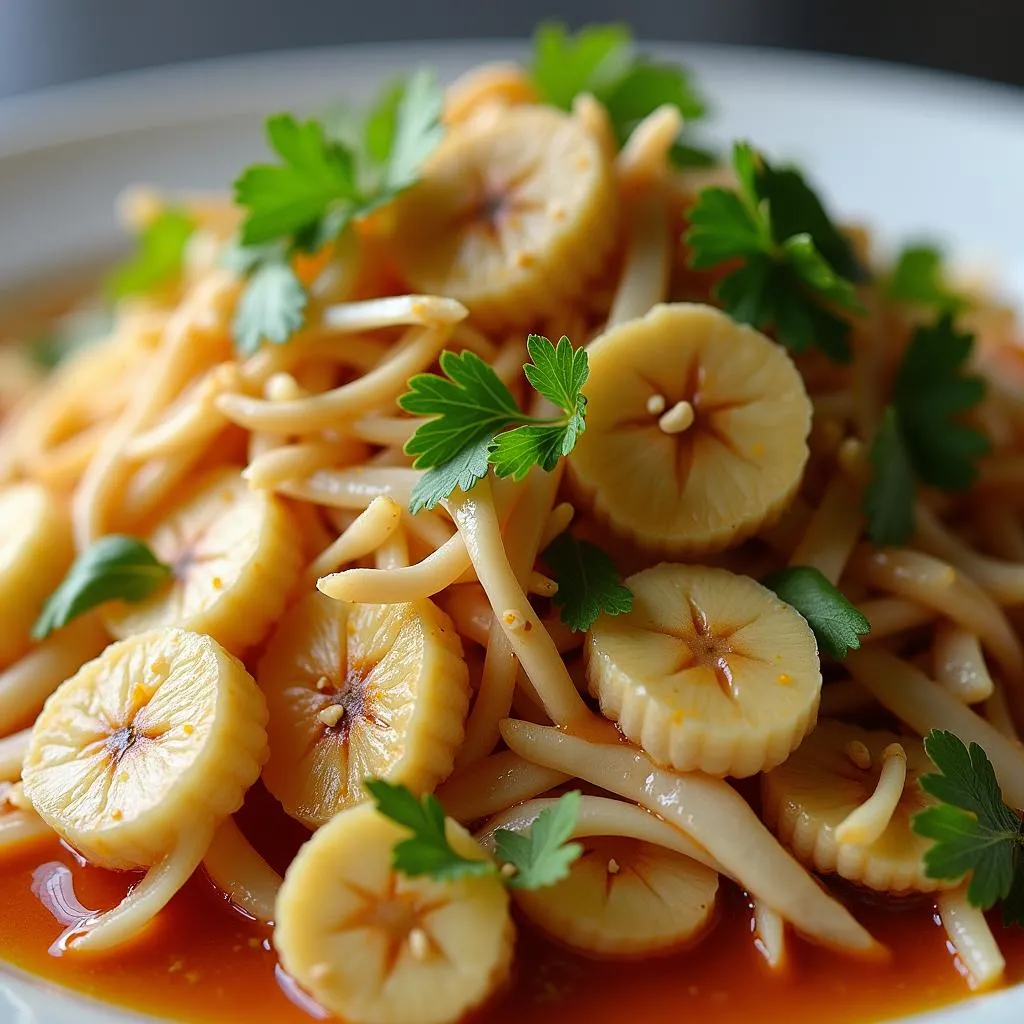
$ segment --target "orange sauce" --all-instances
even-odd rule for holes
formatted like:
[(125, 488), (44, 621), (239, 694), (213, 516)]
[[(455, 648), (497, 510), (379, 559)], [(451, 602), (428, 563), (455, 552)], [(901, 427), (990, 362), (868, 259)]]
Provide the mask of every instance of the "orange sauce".
[[(887, 966), (868, 966), (793, 939), (789, 967), (782, 977), (771, 975), (755, 947), (751, 932), (751, 913), (741, 893), (726, 887), (714, 928), (695, 949), (665, 958), (629, 963), (600, 963), (566, 953), (521, 924), (514, 982), (509, 991), (478, 1015), (474, 1024), (562, 1024), (569, 1019), (605, 1024), (635, 1021), (657, 1024), (689, 1020), (715, 1024), (751, 1019), (767, 1022), (852, 1024), (899, 1016), (968, 997), (969, 991), (928, 899), (895, 904), (845, 895), (859, 919), (895, 952)], [(148, 1013), (194, 1023), (245, 1020), (251, 1024), (300, 1024), (314, 1018), (289, 997), (302, 998), (278, 967), (269, 931), (234, 910), (201, 874), (195, 876), (144, 936), (128, 947), (100, 957), (64, 952), (54, 946), (65, 929), (34, 891), (33, 879), (49, 878), (52, 888), (71, 881), (74, 897), (91, 910), (114, 905), (136, 877), (88, 867), (55, 840), (20, 852), (0, 862), (0, 959), (94, 997)], [(258, 790), (241, 813), (241, 825), (275, 865), (281, 869), (306, 834)], [(1024, 930), (1005, 930), (992, 923), (1008, 961), (1008, 983), (1024, 981)]]

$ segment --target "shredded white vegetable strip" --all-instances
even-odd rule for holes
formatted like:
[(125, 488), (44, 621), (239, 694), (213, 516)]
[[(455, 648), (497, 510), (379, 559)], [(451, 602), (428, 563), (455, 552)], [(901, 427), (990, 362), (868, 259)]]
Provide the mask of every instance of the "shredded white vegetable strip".
[(448, 815), (463, 823), (471, 823), (504, 810), (511, 806), (535, 797), (571, 780), (571, 776), (531, 762), (510, 750), (504, 750), (476, 762), (463, 771), (457, 771), (438, 788), (436, 794)]
[(329, 597), (354, 603), (391, 603), (419, 600), (437, 593), (454, 583), (470, 565), (470, 558), (464, 539), (459, 535), (454, 535), (443, 545), (418, 563), (390, 568), (352, 568), (324, 577), (317, 582), (318, 589)]
[(907, 754), (900, 743), (892, 743), (883, 751), (880, 774), (874, 792), (866, 801), (850, 813), (835, 829), (835, 838), (840, 844), (869, 845), (878, 840), (888, 827), (904, 792), (907, 770)]
[(274, 490), (295, 499), (336, 508), (358, 510), (365, 509), (377, 496), (388, 496), (404, 507), (408, 507), (411, 492), (422, 475), (420, 470), (393, 467), (353, 468), (337, 470), (320, 470), (301, 480), (284, 481)]
[(1002, 981), (1006, 966), (1005, 960), (982, 911), (971, 905), (966, 895), (965, 887), (940, 892), (937, 897), (938, 910), (944, 927), (954, 948), (968, 974), (968, 984), (973, 991), (980, 991), (994, 987)]
[(229, 896), (234, 904), (256, 920), (266, 923), (273, 923), (276, 898), (282, 879), (250, 844), (230, 815), (217, 829), (203, 859), (203, 866), (215, 885)]
[[(465, 736), (456, 759), (457, 767), (469, 764), (489, 754), (500, 740), (499, 722), (509, 715), (519, 664), (504, 630), (505, 625), (496, 614), (491, 623), (481, 683), (467, 722)], [(524, 493), (513, 510), (506, 528), (503, 546), (512, 572), (521, 587), (527, 582), (537, 556), (544, 524), (551, 510), (561, 480), (564, 462), (549, 474), (536, 466), (525, 480)]]
[(898, 597), (868, 599), (856, 605), (868, 620), (870, 625), (870, 632), (861, 638), (862, 643), (871, 643), (927, 624), (937, 617), (937, 611), (918, 602)]
[(447, 506), (464, 540), (467, 551), (492, 607), (500, 610), (498, 617), (511, 646), (531, 681), (552, 721), (563, 726), (591, 718), (591, 713), (580, 697), (556, 647), (531, 605), (510, 564), (503, 544), (490, 481), (485, 477), (468, 495), (457, 491), (448, 499)]
[(146, 375), (146, 384), (136, 392), (113, 428), (109, 431), (98, 452), (87, 468), (72, 499), (72, 512), (76, 545), (82, 551), (106, 531), (116, 495), (128, 479), (130, 466), (124, 448), (131, 437), (148, 427), (159, 413), (186, 385), (189, 380), (213, 363), (226, 335), (226, 327), (242, 284), (235, 276), (218, 270), (197, 285), (193, 292), (169, 318), (154, 364)]
[(289, 481), (308, 477), (319, 470), (334, 467), (339, 468), (362, 461), (366, 455), (366, 449), (362, 442), (344, 439), (339, 441), (321, 441), (282, 445), (271, 449), (253, 458), (241, 474), (253, 488), (271, 490)]
[[(632, 838), (673, 850), (722, 874), (722, 866), (699, 844), (681, 830), (647, 810), (633, 803), (606, 797), (584, 795), (580, 798), (579, 813), (571, 835), (574, 839), (598, 836), (612, 836)], [(557, 798), (531, 800), (513, 807), (491, 818), (475, 837), (488, 852), (495, 849), (494, 832), (500, 828), (520, 833), (529, 830), (542, 812), (553, 808), (558, 802)]]
[(355, 332), (363, 332), (402, 325), (438, 326), (451, 327), (468, 317), (468, 310), (459, 302), (450, 298), (426, 295), (403, 295), (346, 303), (328, 307), (323, 314), (324, 323), (334, 329)]
[(116, 947), (141, 931), (164, 908), (198, 868), (210, 843), (211, 836), (205, 828), (198, 828), (179, 836), (179, 846), (147, 871), (145, 875), (128, 893), (117, 906), (82, 923), (81, 931), (72, 934), (71, 945), (75, 950), (98, 952)]
[(908, 549), (887, 549), (875, 551), (864, 545), (855, 555), (850, 568), (856, 577), (872, 585), (918, 602), (934, 609), (978, 636), (999, 663), (1007, 682), (1016, 687), (1024, 686), (1024, 654), (1020, 640), (1001, 609), (978, 585), (950, 565), (931, 556)]
[(0, 739), (0, 782), (15, 782), (20, 778), (24, 755), (27, 749), (31, 733), (31, 729), (26, 729)]
[(552, 728), (511, 720), (502, 724), (502, 735), (509, 747), (525, 758), (575, 776), (642, 805), (682, 829), (720, 862), (725, 872), (792, 923), (803, 935), (831, 948), (874, 958), (886, 955), (885, 949), (790, 856), (736, 791), (723, 781), (699, 773), (679, 774), (657, 767), (645, 753), (630, 745), (618, 743), (594, 743)]
[(316, 586), (319, 578), (333, 572), (340, 566), (364, 557), (377, 549), (399, 526), (402, 520), (402, 508), (388, 496), (376, 497), (355, 519), (311, 564), (303, 575), (308, 586)]
[(861, 512), (861, 489), (842, 472), (835, 472), (800, 541), (790, 559), (790, 565), (806, 565), (818, 569), (833, 585), (837, 584), (864, 528), (863, 516)]
[(769, 967), (774, 971), (782, 971), (787, 965), (786, 932), (785, 921), (781, 915), (761, 900), (755, 899), (753, 904), (755, 945)]
[(15, 849), (29, 843), (53, 838), (54, 834), (42, 819), (31, 810), (5, 810), (0, 807), (0, 851), (4, 852)]
[(924, 550), (948, 562), (967, 574), (1000, 605), (1008, 606), (1024, 604), (1024, 564), (1001, 561), (972, 550), (942, 524), (938, 517), (919, 501), (914, 515), (918, 541)]
[(672, 240), (666, 200), (658, 195), (635, 201), (629, 215), (629, 242), (624, 270), (607, 323), (608, 328), (642, 316), (665, 298), (667, 291)]
[(77, 672), (80, 666), (100, 653), (110, 641), (95, 612), (74, 620), (61, 630), (42, 641), (16, 663), (0, 673), (0, 735), (5, 735), (39, 712), (48, 696), (63, 682)]
[(992, 695), (994, 688), (977, 635), (961, 628), (953, 623), (943, 622), (935, 630), (932, 653), (936, 680), (965, 704), (974, 704), (985, 700)]
[(1024, 808), (1024, 751), (1005, 737), (985, 720), (914, 666), (878, 646), (849, 652), (843, 665), (885, 707), (922, 736), (935, 729), (952, 731), (965, 743), (976, 742), (984, 748), (992, 764), (1006, 800), (1016, 808)]
[(359, 378), (329, 391), (292, 401), (274, 402), (238, 394), (222, 394), (216, 400), (217, 408), (231, 421), (248, 429), (280, 433), (308, 433), (340, 425), (343, 421), (361, 417), (391, 402), (406, 390), (409, 377), (427, 369), (439, 354), (450, 332), (447, 327), (412, 328), (407, 337), (396, 347), (385, 361)]

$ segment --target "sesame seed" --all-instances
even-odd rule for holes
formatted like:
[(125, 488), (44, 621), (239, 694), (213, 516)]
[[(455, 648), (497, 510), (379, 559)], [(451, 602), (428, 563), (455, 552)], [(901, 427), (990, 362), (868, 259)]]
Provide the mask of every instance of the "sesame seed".
[(610, 875), (616, 875), (620, 872), (621, 868), (619, 864), (615, 858), (610, 858), (607, 864), (607, 870)]
[(647, 399), (646, 408), (649, 414), (654, 415), (660, 415), (666, 409), (666, 400), (664, 396), (660, 394), (653, 394)]

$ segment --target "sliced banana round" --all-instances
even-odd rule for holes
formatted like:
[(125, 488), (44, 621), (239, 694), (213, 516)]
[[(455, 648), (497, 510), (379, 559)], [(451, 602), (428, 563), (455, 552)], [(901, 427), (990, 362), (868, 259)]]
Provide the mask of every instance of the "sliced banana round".
[(122, 638), (157, 627), (172, 626), (207, 634), (236, 654), (259, 642), (279, 617), (303, 563), (302, 539), (296, 523), (281, 499), (268, 492), (251, 489), (236, 469), (219, 469), (203, 479), (153, 530), (147, 542), (158, 558), (173, 569), (172, 581), (141, 603), (114, 605), (104, 618), (112, 635)]
[(807, 458), (812, 409), (800, 375), (786, 351), (763, 335), (709, 306), (682, 303), (656, 306), (647, 315), (612, 328), (589, 345), (590, 374), (584, 392), (588, 399), (587, 430), (579, 438), (569, 464), (576, 491), (612, 529), (649, 550), (691, 557), (735, 545), (776, 520), (798, 490)]
[(545, 106), (519, 106), (454, 126), (424, 167), (421, 179), (396, 204), (395, 249), (400, 268), (412, 286), (425, 293), (450, 296), (464, 303), (476, 320), (490, 327), (520, 326), (560, 311), (568, 301), (580, 295), (589, 279), (601, 268), (617, 236), (618, 206), (610, 161), (581, 120)]
[(591, 693), (598, 698), (603, 713), (656, 761), (681, 771), (700, 770), (712, 775), (746, 777), (781, 763), (815, 724), (821, 688), (820, 664), (815, 637), (806, 622), (796, 611), (754, 580), (721, 569), (664, 563), (628, 577), (626, 584), (635, 597), (632, 611), (616, 616), (601, 616), (593, 626), (587, 642), (587, 676)]
[[(910, 826), (912, 816), (935, 802), (917, 784), (918, 777), (935, 771), (920, 739), (824, 719), (789, 759), (762, 778), (764, 820), (803, 863), (825, 873), (834, 873), (878, 891), (901, 893), (912, 891), (927, 892), (954, 887), (959, 883), (934, 879), (925, 874), (923, 856), (932, 841), (917, 835)], [(905, 760), (905, 782), (891, 800), (884, 830), (870, 843), (841, 842), (843, 824), (876, 793), (889, 748), (899, 745)]]
[[(441, 1024), (458, 1021), (488, 998), (509, 976), (515, 938), (506, 889), (495, 875), (442, 882), (427, 878), (407, 878), (392, 870), (393, 847), (408, 834), (368, 804), (341, 812), (307, 842), (289, 868), (277, 900), (274, 942), (285, 969), (327, 1009), (352, 1024)], [(484, 860), (487, 855), (460, 825), (449, 819), (445, 822), (448, 841), (459, 855)]]
[(63, 578), (73, 560), (74, 550), (69, 516), (59, 501), (38, 484), (25, 482), (0, 489), (0, 608), (4, 609), (0, 630), (0, 669), (12, 664), (31, 646), (31, 629), (46, 600)]
[(627, 837), (592, 837), (583, 841), (584, 850), (565, 879), (551, 887), (533, 891), (515, 890), (516, 905), (543, 931), (579, 953), (601, 958), (630, 959), (669, 953), (697, 941), (713, 917), (718, 887), (717, 873), (677, 852)]
[(462, 741), (469, 696), (469, 675), (459, 638), (449, 618), (429, 600), (388, 605), (350, 604), (311, 592), (285, 616), (269, 643), (256, 675), (268, 699), (271, 756), (264, 773), (264, 783), (289, 814), (313, 828), (323, 824), (340, 811), (367, 799), (362, 783), (373, 776), (405, 785), (417, 793), (429, 792), (452, 771), (455, 753)]
[(22, 771), (25, 794), (40, 817), (93, 864), (114, 869), (151, 869), (119, 906), (89, 922), (77, 946), (105, 949), (130, 937), (163, 907), (199, 864), (217, 824), (241, 805), (246, 790), (258, 777), (267, 752), (265, 699), (242, 664), (210, 637), (175, 629), (160, 629), (113, 644), (66, 682), (49, 698), (33, 728)]

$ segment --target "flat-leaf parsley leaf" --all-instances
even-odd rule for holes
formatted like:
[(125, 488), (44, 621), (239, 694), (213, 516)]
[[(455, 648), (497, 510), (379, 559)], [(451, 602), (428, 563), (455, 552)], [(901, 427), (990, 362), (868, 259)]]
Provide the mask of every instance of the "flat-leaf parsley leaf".
[(438, 799), (429, 793), (418, 800), (406, 787), (378, 779), (365, 781), (365, 787), (374, 799), (378, 812), (409, 830), (412, 835), (394, 846), (392, 867), (409, 877), (426, 876), (443, 881), (452, 881), (465, 877), (495, 876), (511, 888), (536, 889), (552, 885), (565, 877), (571, 865), (583, 852), (580, 844), (568, 842), (576, 825), (579, 813), (580, 793), (575, 791), (564, 794), (553, 806), (542, 811), (529, 830), (521, 833), (499, 828), (494, 833), (496, 858), (515, 870), (499, 871), (497, 864), (489, 859), (467, 857), (457, 851), (449, 841), (444, 810)]
[(560, 457), (570, 453), (585, 425), (586, 400), (581, 391), (589, 373), (586, 351), (574, 349), (566, 336), (556, 344), (537, 334), (527, 338), (531, 361), (523, 370), (537, 393), (563, 410), (561, 417), (545, 418), (525, 415), (493, 369), (472, 352), (443, 352), (439, 361), (443, 375), (420, 373), (409, 380), (409, 391), (397, 400), (402, 409), (414, 415), (431, 417), (406, 443), (405, 452), (415, 456), (414, 467), (428, 470), (414, 488), (410, 503), (410, 511), (431, 508), (449, 496), (456, 487), (467, 490), (484, 477), (490, 464), (498, 475), (520, 479), (536, 464), (550, 472)]
[(162, 211), (140, 231), (136, 253), (113, 271), (106, 282), (107, 290), (114, 299), (136, 294), (141, 294), (171, 282), (180, 274), (186, 246), (195, 229), (195, 222), (184, 211), (171, 207)]
[[(619, 145), (624, 144), (638, 123), (663, 104), (674, 105), (688, 124), (698, 120), (706, 113), (705, 104), (682, 65), (663, 63), (637, 52), (629, 28), (618, 24), (586, 26), (574, 35), (563, 24), (545, 21), (534, 33), (531, 75), (543, 101), (568, 111), (580, 93), (592, 94), (607, 110)], [(712, 155), (682, 140), (682, 135), (670, 155), (681, 166), (701, 165), (715, 162)]]
[(869, 454), (875, 471), (866, 491), (864, 507), (872, 540), (878, 545), (899, 545), (909, 540), (913, 519), (914, 481), (949, 491), (968, 490), (977, 475), (977, 460), (991, 449), (983, 432), (963, 422), (961, 417), (981, 401), (986, 391), (983, 379), (966, 373), (974, 336), (957, 331), (952, 315), (946, 312), (932, 325), (921, 326), (915, 331), (896, 376), (891, 404), (887, 409)]
[(1024, 826), (1019, 813), (1006, 805), (992, 765), (983, 749), (973, 741), (968, 748), (953, 732), (933, 730), (924, 740), (926, 752), (940, 772), (923, 776), (918, 780), (921, 787), (940, 802), (912, 817), (912, 828), (917, 834), (936, 841), (923, 857), (927, 877), (953, 881), (970, 874), (966, 897), (973, 906), (986, 910), (1002, 900), (1004, 921), (1024, 926), (1024, 909), (1020, 897), (1024, 887)]
[(629, 612), (633, 605), (633, 594), (623, 583), (613, 560), (607, 553), (592, 543), (578, 540), (568, 530), (555, 538), (543, 553), (542, 559), (551, 570), (559, 588), (551, 600), (560, 610), (561, 621), (574, 632), (587, 632), (601, 614), (616, 615)]
[(791, 566), (772, 574), (763, 581), (764, 585), (776, 593), (780, 599), (794, 608), (807, 622), (813, 631), (821, 648), (837, 659), (843, 659), (849, 650), (860, 648), (860, 637), (870, 632), (870, 622), (818, 569), (811, 566)]
[(815, 345), (836, 362), (850, 361), (849, 322), (839, 311), (863, 312), (851, 282), (864, 274), (849, 245), (825, 212), (823, 205), (798, 172), (791, 168), (775, 169), (745, 142), (734, 146), (733, 163), (739, 185), (738, 192), (718, 187), (703, 189), (690, 213), (686, 241), (691, 250), (689, 264), (696, 269), (709, 269), (737, 263), (715, 286), (715, 294), (733, 318), (765, 330), (773, 329), (781, 342), (795, 351), (804, 351)]
[(39, 640), (100, 604), (114, 600), (137, 602), (143, 600), (171, 578), (172, 568), (160, 562), (147, 545), (134, 537), (114, 534), (102, 537), (80, 554), (57, 589), (51, 594), (33, 628), (32, 637)]

